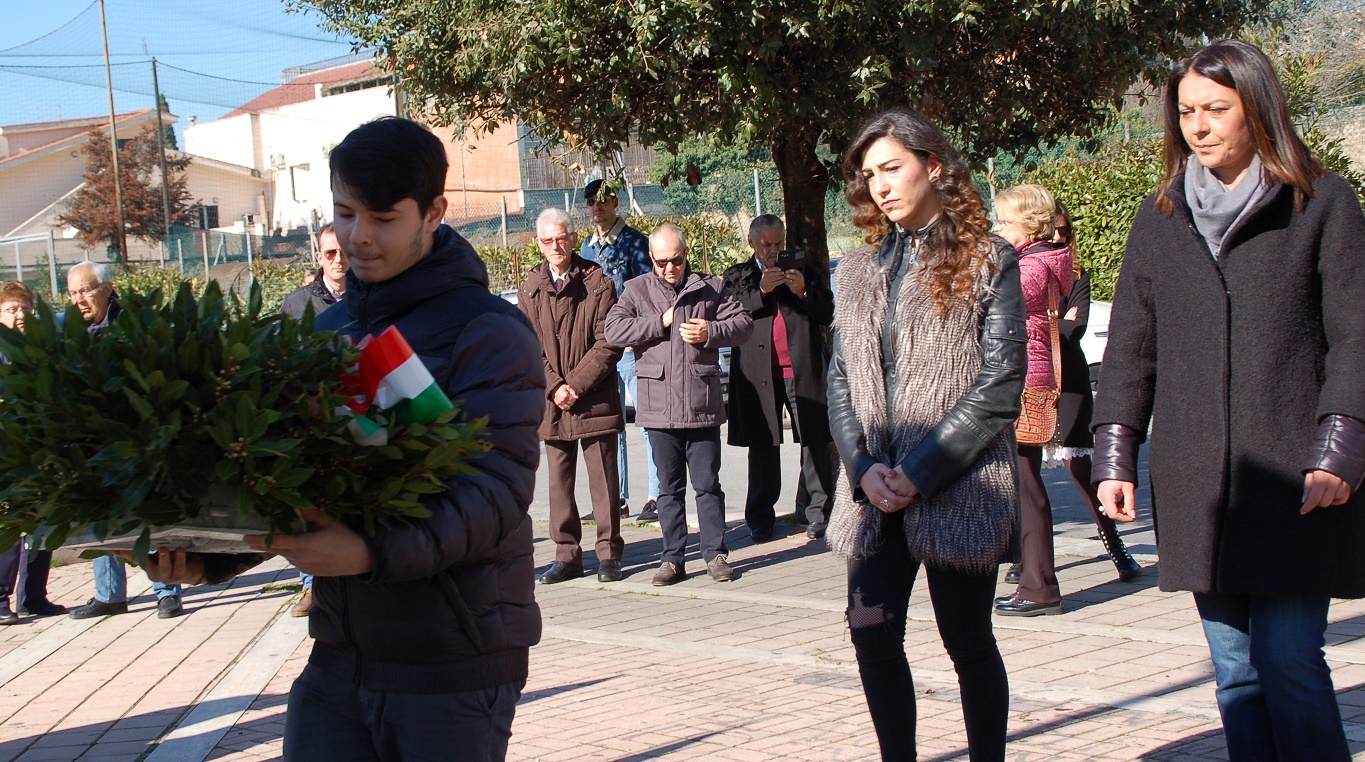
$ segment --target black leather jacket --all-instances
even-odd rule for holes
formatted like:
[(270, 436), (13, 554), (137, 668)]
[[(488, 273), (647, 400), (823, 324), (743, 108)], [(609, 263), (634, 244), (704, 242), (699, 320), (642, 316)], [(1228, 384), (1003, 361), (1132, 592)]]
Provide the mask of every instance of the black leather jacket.
[[(995, 438), (1013, 423), (1019, 415), (1027, 365), (1026, 348), (1026, 315), (1016, 252), (1005, 240), (994, 237), (997, 268), (984, 297), (980, 331), (983, 364), (975, 382), (943, 419), (902, 462), (896, 465), (925, 497), (932, 496), (964, 475)], [(828, 377), (828, 397), (831, 432), (842, 459), (855, 499), (862, 499), (859, 482), (863, 474), (877, 462), (868, 451), (864, 429), (854, 412), (839, 329), (836, 323), (833, 352)], [(877, 257), (889, 262), (892, 248), (903, 244), (898, 236), (886, 236)], [(894, 374), (894, 362), (883, 363), (884, 381), (890, 388)], [(915, 319), (901, 314), (896, 320)], [(889, 306), (888, 313), (894, 316), (894, 306)]]

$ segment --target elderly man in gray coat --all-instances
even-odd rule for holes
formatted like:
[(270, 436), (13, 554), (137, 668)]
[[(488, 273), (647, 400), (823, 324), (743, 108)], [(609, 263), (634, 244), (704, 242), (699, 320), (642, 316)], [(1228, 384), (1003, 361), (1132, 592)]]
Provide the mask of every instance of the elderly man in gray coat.
[(698, 274), (688, 268), (686, 237), (678, 227), (666, 224), (655, 229), (648, 240), (653, 271), (628, 281), (618, 303), (608, 312), (605, 328), (608, 344), (634, 347), (637, 354), (636, 423), (648, 430), (660, 483), (658, 506), (664, 545), (661, 567), (652, 580), (655, 586), (671, 585), (685, 579), (684, 558), (688, 532), (683, 496), (689, 470), (696, 497), (702, 553), (713, 581), (730, 581), (734, 575), (726, 557), (724, 495), (719, 482), (720, 426), (726, 420), (720, 382), (719, 347), (742, 345), (753, 331), (753, 319), (742, 306), (724, 293), (722, 281), (714, 276)]

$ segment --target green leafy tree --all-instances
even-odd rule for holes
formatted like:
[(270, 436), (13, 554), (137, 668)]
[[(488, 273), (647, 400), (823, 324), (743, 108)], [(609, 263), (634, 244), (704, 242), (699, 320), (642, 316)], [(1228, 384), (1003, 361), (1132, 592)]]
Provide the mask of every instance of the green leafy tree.
[[(753, 173), (757, 168), (760, 179), (760, 198), (764, 213), (781, 212), (782, 204), (779, 175), (766, 146), (746, 147), (706, 138), (693, 138), (681, 142), (674, 151), (657, 151), (649, 176), (651, 181), (662, 185), (664, 201), (673, 210), (687, 212), (695, 209), (718, 210), (733, 216), (743, 209), (751, 215), (755, 215)], [(695, 174), (689, 179), (689, 168), (695, 168)]]
[[(82, 150), (87, 155), (87, 168), (83, 177), (84, 185), (72, 198), (65, 213), (58, 218), (59, 224), (73, 227), (82, 246), (89, 249), (101, 244), (117, 254), (118, 261), (127, 263), (127, 253), (119, 250), (120, 238), (118, 234), (116, 194), (110, 141), (105, 133), (99, 133), (86, 142)], [(149, 128), (128, 140), (120, 140), (118, 158), (126, 236), (159, 242), (165, 235), (165, 208), (160, 181), (160, 151), (154, 130)], [(191, 161), (188, 155), (178, 154), (166, 158), (171, 219), (172, 224), (189, 225), (194, 221), (193, 198), (188, 189), (185, 173)]]
[(946, 2), (927, 0), (753, 0), (731, 3), (691, 0), (663, 3), (604, 3), (587, 0), (450, 0), (289, 0), (291, 7), (317, 9), (333, 28), (383, 52), (412, 103), (428, 104), (435, 121), (469, 125), (517, 120), (537, 135), (606, 154), (635, 133), (643, 143), (668, 148), (696, 135), (718, 135), (740, 146), (769, 146), (781, 180), (790, 245), (804, 247), (821, 260), (826, 253), (825, 193), (833, 181), (830, 162), (820, 160), (822, 146), (837, 157), (858, 121), (877, 109), (908, 103), (953, 131), (975, 156), (1026, 148), (1066, 135), (1083, 134), (1102, 122), (1107, 108), (1138, 76), (1160, 70), (1163, 60), (1182, 51), (1193, 34), (1219, 35), (1238, 28), (1261, 0), (1199, 0), (1182, 4), (1153, 0), (981, 0)]

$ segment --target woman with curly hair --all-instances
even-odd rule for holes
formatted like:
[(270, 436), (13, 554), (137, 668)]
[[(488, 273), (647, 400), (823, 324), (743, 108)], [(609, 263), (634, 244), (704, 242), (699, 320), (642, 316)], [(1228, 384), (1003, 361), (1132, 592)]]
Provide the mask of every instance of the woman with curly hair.
[(915, 759), (915, 703), (912, 679), (904, 648), (908, 600), (920, 565), (925, 568), (939, 632), (958, 675), (971, 760), (1004, 760), (1009, 686), (990, 620), (998, 564), (1016, 554), (1018, 490), (1012, 424), (1017, 416), (1027, 363), (1025, 313), (1016, 252), (993, 233), (965, 164), (936, 125), (909, 109), (894, 109), (870, 118), (859, 130), (846, 156), (847, 198), (869, 245), (844, 258), (839, 268), (833, 356), (829, 372), (830, 424), (847, 478), (837, 481), (835, 508), (826, 537), (833, 551), (848, 561), (848, 620), (865, 694), (884, 760)]

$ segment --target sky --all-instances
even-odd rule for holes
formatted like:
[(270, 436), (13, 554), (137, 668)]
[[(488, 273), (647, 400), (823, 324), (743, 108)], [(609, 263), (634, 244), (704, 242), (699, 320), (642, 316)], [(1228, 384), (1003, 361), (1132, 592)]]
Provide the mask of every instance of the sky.
[[(157, 58), (159, 86), (184, 127), (189, 115), (208, 122), (282, 81), (282, 70), (352, 54), (351, 43), (319, 28), (319, 15), (287, 13), (284, 0), (105, 0), (117, 111), (154, 107), (150, 57)], [(6, 0), (5, 23), (0, 30), (0, 125), (108, 114), (98, 0)]]

